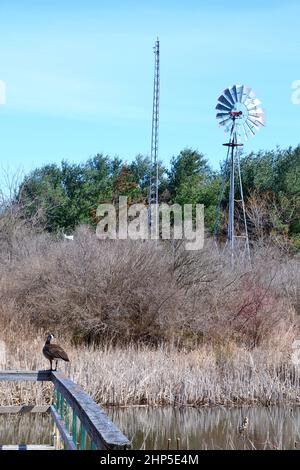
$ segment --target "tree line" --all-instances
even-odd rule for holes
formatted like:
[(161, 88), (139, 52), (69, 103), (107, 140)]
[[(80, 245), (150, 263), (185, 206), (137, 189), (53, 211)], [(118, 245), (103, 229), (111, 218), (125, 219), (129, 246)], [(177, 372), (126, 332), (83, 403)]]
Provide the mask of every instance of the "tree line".
[[(45, 229), (50, 232), (61, 232), (70, 233), (80, 224), (96, 224), (96, 209), (99, 204), (105, 202), (117, 203), (119, 196), (124, 195), (128, 197), (129, 204), (139, 202), (147, 203), (148, 197), (150, 160), (148, 156), (138, 155), (128, 164), (120, 158), (102, 154), (98, 154), (83, 163), (74, 164), (64, 160), (59, 164), (48, 164), (36, 169), (24, 177), (15, 196), (16, 203), (21, 206), (24, 219), (32, 217), (37, 213), (42, 214)], [(271, 238), (283, 246), (294, 249), (300, 248), (300, 146), (293, 148), (269, 150), (241, 156), (241, 167), (248, 225), (252, 239), (261, 239)], [(203, 154), (197, 150), (186, 148), (171, 159), (169, 169), (159, 162), (159, 201), (167, 203), (200, 203), (205, 205), (205, 223), (208, 231), (213, 233), (216, 217), (216, 212), (219, 204), (221, 215), (220, 231), (225, 237), (227, 216), (228, 181), (225, 185), (221, 201), (219, 197), (223, 178), (229, 170), (224, 163), (220, 171), (214, 171)], [(241, 208), (237, 201), (236, 208), (237, 219)], [(237, 193), (235, 199), (240, 200)]]

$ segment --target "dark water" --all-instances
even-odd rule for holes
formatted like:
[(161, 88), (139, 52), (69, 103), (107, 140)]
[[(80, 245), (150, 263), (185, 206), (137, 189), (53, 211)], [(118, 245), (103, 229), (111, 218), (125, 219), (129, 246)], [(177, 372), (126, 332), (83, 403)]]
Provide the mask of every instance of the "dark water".
[(53, 422), (50, 414), (46, 413), (27, 413), (25, 414), (0, 414), (0, 445), (17, 444), (44, 444), (53, 445)]
[[(300, 449), (300, 405), (299, 407), (247, 408), (203, 408), (199, 409), (191, 408), (176, 409), (172, 408), (149, 408), (139, 407), (120, 409), (109, 409), (108, 414), (113, 421), (132, 442), (134, 449), (168, 449), (168, 439), (171, 439), (169, 449), (176, 449), (178, 444), (183, 449)], [(249, 421), (248, 428), (241, 433), (239, 428), (242, 421), (246, 416)]]

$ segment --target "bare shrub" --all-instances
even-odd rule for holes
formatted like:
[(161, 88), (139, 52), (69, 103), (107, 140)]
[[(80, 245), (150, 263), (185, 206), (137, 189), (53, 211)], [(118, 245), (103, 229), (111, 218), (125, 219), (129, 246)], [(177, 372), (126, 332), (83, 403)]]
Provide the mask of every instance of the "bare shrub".
[[(219, 255), (211, 241), (207, 240), (204, 250), (189, 253), (180, 242), (163, 242), (157, 245), (150, 241), (140, 242), (127, 240), (113, 241), (99, 241), (92, 229), (81, 227), (75, 232), (73, 241), (65, 240), (42, 233), (36, 233), (24, 227), (11, 237), (11, 258), (1, 264), (0, 293), (2, 315), (10, 322), (30, 322), (33, 328), (52, 329), (69, 335), (74, 341), (101, 342), (109, 340), (115, 343), (138, 341), (154, 344), (165, 342), (184, 347), (192, 348), (206, 341), (224, 342), (234, 340), (249, 347), (257, 346), (275, 331), (279, 324), (284, 324), (287, 330), (293, 325), (296, 332), (300, 328), (296, 311), (299, 288), (291, 286), (291, 273), (287, 270), (286, 259), (282, 259), (274, 248), (269, 250), (262, 246), (254, 254), (252, 268), (242, 263), (233, 269), (227, 257)], [(300, 271), (298, 261), (293, 260), (293, 274)]]
[(48, 241), (48, 249), (44, 252), (44, 237), (40, 238), (39, 246), (28, 247), (30, 254), (16, 263), (13, 272), (9, 271), (1, 284), (1, 296), (7, 299), (14, 299), (17, 309), (29, 317), (35, 326), (47, 328), (58, 328), (72, 333), (75, 339), (85, 338), (91, 340), (97, 340), (103, 336), (113, 338), (152, 340), (168, 338), (172, 334), (174, 319), (182, 312), (182, 300), (172, 275), (168, 270), (168, 260), (163, 251), (154, 249), (151, 243), (99, 241), (91, 231), (86, 228), (81, 228), (76, 232), (74, 243), (67, 241)]

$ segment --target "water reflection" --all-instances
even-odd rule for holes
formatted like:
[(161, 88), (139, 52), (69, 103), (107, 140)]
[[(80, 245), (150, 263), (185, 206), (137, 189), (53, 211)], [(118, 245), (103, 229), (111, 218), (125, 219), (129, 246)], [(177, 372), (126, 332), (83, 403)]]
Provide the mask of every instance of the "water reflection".
[[(162, 408), (132, 407), (123, 409), (112, 408), (107, 410), (110, 417), (114, 422), (132, 442), (134, 449), (167, 449), (169, 439), (171, 439), (169, 449), (177, 449), (177, 438), (180, 438), (180, 449), (300, 449), (300, 407), (244, 408), (185, 408)], [(44, 413), (27, 413), (25, 414), (0, 414), (0, 444), (43, 444), (52, 445), (53, 422), (50, 414)], [(244, 417), (247, 417), (249, 422), (248, 427), (242, 432), (238, 431)]]
[[(113, 421), (132, 441), (134, 449), (168, 449), (168, 439), (171, 439), (170, 449), (177, 449), (177, 438), (180, 438), (180, 449), (187, 449), (300, 449), (300, 407), (294, 407), (250, 408), (246, 407), (229, 409), (220, 407), (207, 409), (185, 408), (181, 409), (171, 408), (159, 408), (134, 407), (122, 409), (109, 409), (108, 414)], [(249, 422), (247, 429), (240, 433), (239, 427), (246, 416)]]
[(51, 415), (47, 413), (27, 413), (25, 414), (0, 414), (0, 445), (19, 444), (51, 444), (53, 431), (53, 427)]

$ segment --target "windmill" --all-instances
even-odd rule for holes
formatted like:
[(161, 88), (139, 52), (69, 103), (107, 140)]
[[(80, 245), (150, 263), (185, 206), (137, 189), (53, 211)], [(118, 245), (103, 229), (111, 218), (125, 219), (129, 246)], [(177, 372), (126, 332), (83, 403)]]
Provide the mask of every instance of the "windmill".
[[(242, 139), (247, 141), (250, 136), (254, 136), (259, 129), (264, 125), (264, 114), (261, 106), (261, 101), (257, 99), (253, 90), (249, 87), (242, 85), (235, 85), (230, 88), (225, 89), (219, 98), (216, 108), (217, 112), (216, 117), (219, 122), (220, 127), (224, 127), (226, 134), (229, 134), (229, 141), (223, 145), (228, 148), (223, 179), (217, 213), (217, 217), (215, 227), (215, 239), (217, 238), (219, 225), (221, 204), (223, 196), (226, 178), (229, 169), (229, 187), (228, 218), (226, 247), (229, 246), (232, 257), (238, 245), (239, 249), (241, 245), (238, 241), (243, 240), (244, 250), (250, 260), (250, 253), (248, 232), (244, 199), (240, 163), (240, 156), (243, 146)], [(235, 225), (235, 203), (240, 203), (242, 216), (243, 234), (237, 235)], [(236, 200), (237, 188), (240, 199)]]

